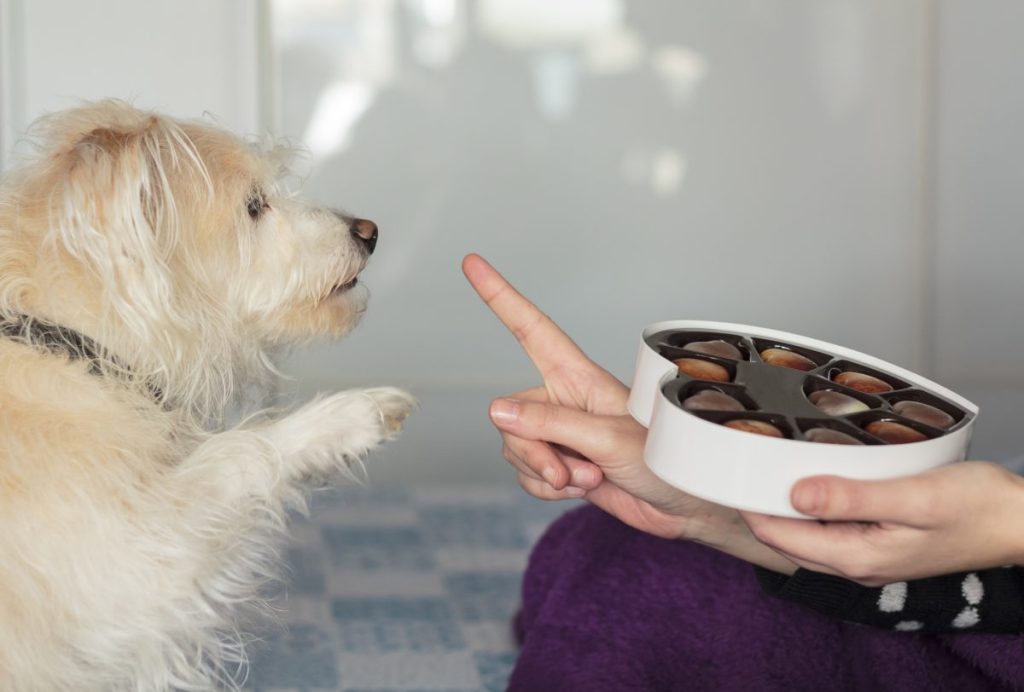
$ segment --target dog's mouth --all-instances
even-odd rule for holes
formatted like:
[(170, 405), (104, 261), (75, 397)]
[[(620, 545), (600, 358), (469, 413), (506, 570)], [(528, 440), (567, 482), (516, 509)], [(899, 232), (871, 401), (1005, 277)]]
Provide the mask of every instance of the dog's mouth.
[(341, 294), (355, 287), (358, 283), (358, 275), (349, 280), (334, 285), (329, 292), (332, 296)]
[(343, 268), (339, 271), (340, 276), (336, 275), (336, 280), (322, 297), (321, 300), (336, 298), (345, 295), (359, 284), (359, 277), (365, 267), (366, 262), (364, 261), (353, 266)]

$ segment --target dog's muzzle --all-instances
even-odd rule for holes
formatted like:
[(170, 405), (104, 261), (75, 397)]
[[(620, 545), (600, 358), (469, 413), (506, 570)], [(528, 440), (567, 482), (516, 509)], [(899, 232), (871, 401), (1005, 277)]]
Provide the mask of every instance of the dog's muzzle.
[(357, 240), (363, 243), (369, 254), (373, 253), (377, 243), (379, 233), (377, 225), (373, 221), (365, 219), (353, 219), (349, 224), (350, 231)]

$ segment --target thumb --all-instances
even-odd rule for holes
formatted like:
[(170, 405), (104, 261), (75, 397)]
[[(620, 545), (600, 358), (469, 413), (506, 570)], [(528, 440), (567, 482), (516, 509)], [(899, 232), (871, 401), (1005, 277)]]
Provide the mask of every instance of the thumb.
[(856, 480), (833, 476), (820, 476), (801, 480), (795, 484), (791, 492), (791, 501), (797, 510), (811, 516), (826, 520), (860, 521), (867, 522), (894, 522), (912, 525), (923, 523), (929, 515), (930, 489), (921, 477), (909, 476), (885, 480)]
[[(593, 414), (573, 408), (560, 406), (545, 402), (503, 398), (493, 401), (490, 409), (490, 417), (497, 428), (522, 438), (554, 443), (574, 449), (597, 464), (613, 455), (621, 455), (636, 440), (625, 432), (621, 416), (604, 416)], [(640, 450), (643, 442), (642, 438), (638, 441)]]

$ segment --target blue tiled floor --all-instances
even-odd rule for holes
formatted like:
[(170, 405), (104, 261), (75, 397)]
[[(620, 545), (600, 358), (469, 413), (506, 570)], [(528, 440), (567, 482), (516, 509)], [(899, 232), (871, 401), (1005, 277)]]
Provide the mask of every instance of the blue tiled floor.
[(370, 485), (322, 493), (314, 499), (310, 520), (296, 520), (288, 556), (292, 573), (284, 592), (276, 601), (284, 627), (269, 631), (264, 642), (253, 647), (247, 688), (259, 692), (340, 690), (346, 692), (471, 692), (504, 690), (516, 656), (510, 621), (518, 605), (521, 579), (530, 547), (546, 526), (570, 505), (540, 502), (527, 496), (515, 486), (487, 485), (400, 487)]

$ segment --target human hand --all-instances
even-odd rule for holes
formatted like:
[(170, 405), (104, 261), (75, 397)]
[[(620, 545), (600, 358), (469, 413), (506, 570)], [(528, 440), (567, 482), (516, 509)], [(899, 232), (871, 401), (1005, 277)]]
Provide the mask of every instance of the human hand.
[(626, 412), (628, 388), (587, 357), (563, 331), (479, 256), (470, 254), (463, 261), (463, 272), (479, 295), (521, 344), (541, 374), (544, 385), (492, 402), (491, 418), (502, 434), (504, 456), (517, 470), (519, 482), (528, 493), (545, 500), (581, 496), (635, 528), (661, 537), (696, 539), (767, 567), (792, 572), (793, 564), (755, 542), (735, 511), (691, 496), (661, 481), (642, 460), (646, 430)]
[[(694, 540), (720, 547), (738, 533), (748, 533), (735, 511), (691, 496), (665, 483), (652, 473), (642, 458), (647, 431), (629, 415), (601, 415), (569, 406), (559, 406), (543, 399), (536, 389), (513, 398), (496, 399), (490, 410), (492, 420), (502, 433), (504, 457), (517, 469), (520, 485), (531, 495), (543, 499), (561, 499), (565, 497), (582, 497), (635, 528), (663, 538)], [(596, 468), (599, 480), (582, 488), (575, 485), (556, 490), (546, 481), (543, 466), (551, 457), (573, 467), (573, 482), (578, 483), (579, 469), (585, 464)]]
[[(518, 399), (549, 402), (601, 415), (626, 415), (628, 389), (613, 376), (588, 358), (570, 338), (546, 315), (524, 297), (481, 257), (471, 254), (463, 259), (463, 272), (475, 290), (499, 319), (512, 333), (541, 374), (543, 385), (512, 396)], [(562, 497), (579, 496), (582, 491), (598, 486), (603, 478), (600, 468), (564, 450), (555, 449), (541, 441), (511, 440), (503, 434), (506, 451), (519, 458), (519, 462), (514, 462), (522, 477), (545, 482)], [(565, 491), (570, 482), (575, 483), (576, 491)]]
[(741, 512), (756, 537), (804, 568), (847, 578), (870, 587), (899, 581), (1012, 564), (1024, 564), (1024, 544), (1019, 523), (1024, 512), (1024, 479), (996, 464), (975, 461), (950, 464), (918, 475), (878, 481), (860, 481), (825, 475), (801, 480), (794, 486), (790, 499), (796, 509), (825, 523)]

